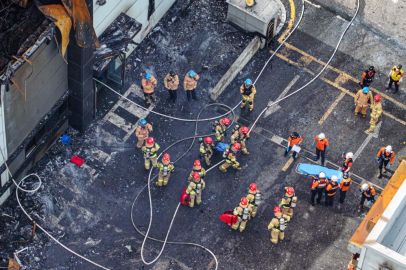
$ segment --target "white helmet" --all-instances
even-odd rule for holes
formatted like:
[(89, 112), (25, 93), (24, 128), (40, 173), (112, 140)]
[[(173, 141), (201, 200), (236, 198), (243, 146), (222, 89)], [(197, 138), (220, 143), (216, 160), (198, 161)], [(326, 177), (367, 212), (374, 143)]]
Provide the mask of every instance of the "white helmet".
[(327, 175), (323, 172), (320, 172), (319, 174), (319, 178), (325, 178), (326, 176)]
[(332, 175), (331, 180), (334, 182), (338, 182), (338, 177), (336, 175)]
[(361, 188), (362, 191), (366, 191), (368, 188), (368, 184), (366, 183), (362, 185)]
[(320, 133), (318, 136), (319, 140), (323, 140), (325, 138), (325, 134), (324, 133)]
[(346, 158), (353, 158), (353, 153), (352, 152), (348, 152), (346, 155)]
[(392, 148), (391, 145), (388, 145), (387, 147), (386, 145), (385, 152), (388, 153), (392, 152)]

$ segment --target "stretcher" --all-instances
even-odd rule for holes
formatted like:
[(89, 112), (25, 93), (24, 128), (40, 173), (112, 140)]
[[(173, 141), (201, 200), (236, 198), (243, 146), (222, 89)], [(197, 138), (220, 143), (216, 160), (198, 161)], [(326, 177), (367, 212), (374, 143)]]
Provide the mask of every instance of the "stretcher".
[(300, 174), (306, 175), (314, 177), (318, 177), (318, 176), (320, 172), (324, 172), (326, 175), (326, 179), (331, 179), (332, 175), (336, 175), (338, 179), (338, 182), (340, 185), (343, 178), (343, 175), (341, 171), (330, 169), (319, 165), (307, 164), (300, 163), (296, 168), (296, 172)]

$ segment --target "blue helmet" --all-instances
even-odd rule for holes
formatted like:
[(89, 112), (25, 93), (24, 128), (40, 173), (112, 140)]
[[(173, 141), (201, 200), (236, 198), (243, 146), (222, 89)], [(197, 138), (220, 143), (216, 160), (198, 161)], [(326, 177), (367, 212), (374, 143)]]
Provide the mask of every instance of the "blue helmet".
[(141, 125), (143, 126), (147, 124), (147, 121), (145, 119), (141, 119), (140, 122)]
[(363, 93), (367, 94), (369, 91), (369, 87), (364, 87), (363, 89)]
[(152, 77), (150, 73), (145, 73), (144, 77), (146, 78), (144, 79), (151, 79), (151, 77)]
[(247, 85), (248, 86), (252, 84), (251, 78), (250, 80), (249, 78), (245, 80), (245, 85)]
[(196, 74), (194, 70), (190, 70), (188, 74), (190, 77), (194, 77)]

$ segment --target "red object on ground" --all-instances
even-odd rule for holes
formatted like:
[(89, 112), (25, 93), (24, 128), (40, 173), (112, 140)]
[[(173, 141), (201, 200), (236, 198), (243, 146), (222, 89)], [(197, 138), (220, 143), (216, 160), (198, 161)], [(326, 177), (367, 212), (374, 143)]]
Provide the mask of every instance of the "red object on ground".
[(72, 157), (71, 162), (79, 166), (79, 167), (83, 165), (84, 161), (84, 160), (79, 157), (75, 155), (75, 156)]
[(187, 188), (185, 187), (180, 197), (180, 203), (183, 205), (188, 206), (190, 201), (190, 195), (186, 194), (186, 192)]
[(228, 210), (230, 211), (223, 212), (225, 213), (219, 216), (219, 217), (222, 221), (230, 226), (234, 225), (236, 222), (238, 218), (238, 217), (234, 215), (232, 210)]

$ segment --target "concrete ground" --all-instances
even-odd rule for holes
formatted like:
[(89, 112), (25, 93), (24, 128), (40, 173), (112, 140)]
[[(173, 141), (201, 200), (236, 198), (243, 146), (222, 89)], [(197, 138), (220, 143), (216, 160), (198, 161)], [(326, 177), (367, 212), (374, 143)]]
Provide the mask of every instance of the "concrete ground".
[[(347, 33), (331, 66), (319, 79), (301, 92), (283, 101), (259, 121), (248, 143), (250, 155), (237, 157), (244, 168), (238, 173), (231, 169), (224, 175), (215, 168), (207, 174), (202, 206), (191, 209), (182, 206), (177, 214), (168, 240), (198, 243), (212, 250), (218, 259), (220, 269), (344, 269), (351, 257), (346, 248), (349, 239), (365, 215), (357, 212), (359, 201), (358, 183), (368, 180), (383, 188), (390, 177), (390, 173), (380, 179), (376, 178), (376, 153), (383, 146), (391, 143), (397, 155), (393, 170), (399, 165), (398, 157), (406, 155), (404, 140), (406, 99), (404, 86), (398, 95), (385, 91), (386, 74), (402, 53), (402, 48), (394, 45), (361, 24), (355, 23)], [(194, 124), (169, 120), (152, 114), (152, 110), (180, 117), (193, 119), (204, 105), (209, 103), (209, 92), (250, 40), (235, 32), (224, 22), (225, 4), (216, 1), (217, 8), (210, 9), (207, 1), (196, 1), (184, 17), (177, 15), (183, 4), (178, 3), (158, 27), (135, 52), (128, 70), (126, 86), (122, 93), (137, 104), (143, 104), (139, 89), (140, 73), (146, 70), (153, 72), (161, 82), (168, 69), (167, 62), (173, 60), (175, 71), (182, 75), (192, 67), (203, 77), (197, 91), (201, 101), (188, 102), (180, 89), (178, 103), (173, 105), (166, 102), (166, 92), (159, 88), (159, 101), (145, 112), (105, 89), (99, 93), (99, 117), (86, 134), (81, 135), (69, 130), (72, 140), (69, 146), (55, 145), (35, 169), (44, 179), (44, 189), (34, 197), (45, 205), (44, 218), (46, 227), (62, 242), (79, 253), (111, 269), (214, 269), (214, 262), (210, 254), (201, 249), (188, 246), (168, 245), (157, 263), (147, 266), (142, 263), (140, 253), (143, 237), (134, 230), (130, 217), (130, 210), (134, 199), (147, 182), (147, 176), (140, 151), (135, 148), (136, 138), (133, 132), (138, 118), (145, 117), (154, 124), (154, 135), (162, 150), (181, 138), (193, 136)], [(339, 36), (348, 22), (323, 8), (307, 5), (303, 22), (266, 69), (256, 84), (258, 92), (253, 113), (236, 108), (237, 122), (242, 125), (251, 125), (268, 102), (290, 93), (309, 81), (331, 54)], [(354, 183), (342, 208), (337, 209), (337, 197), (333, 208), (327, 208), (322, 205), (310, 206), (309, 199), (310, 178), (296, 173), (295, 168), (300, 163), (313, 163), (311, 143), (315, 135), (323, 131), (330, 142), (330, 151), (327, 156), (328, 166), (333, 167), (341, 164), (341, 151), (358, 151), (359, 155), (354, 164)], [(176, 170), (166, 188), (157, 188), (152, 184), (153, 221), (150, 236), (161, 239), (165, 236), (198, 150), (196, 143), (187, 155), (175, 164)], [(366, 144), (369, 116), (365, 119), (353, 115), (353, 95), (359, 89), (356, 82), (363, 70), (373, 63), (379, 74), (373, 83), (373, 92), (383, 94), (385, 112), (378, 138), (371, 138)], [(29, 269), (98, 269), (73, 256), (51, 242), (41, 233), (37, 233), (40, 242), (31, 244), (29, 252), (20, 256)], [(256, 183), (264, 196), (258, 217), (249, 222), (244, 233), (235, 232), (217, 218), (225, 211), (236, 207), (252, 182)], [(285, 240), (276, 246), (269, 243), (270, 234), (266, 228), (273, 215), (272, 211), (283, 195), (284, 186), (293, 186), (299, 199), (293, 219), (288, 225)], [(275, 47), (259, 51), (217, 101), (232, 106), (240, 101), (238, 88), (246, 77), (255, 78)], [(283, 155), (284, 138), (294, 131), (298, 131), (304, 139), (304, 152), (291, 164)], [(149, 211), (148, 194), (144, 190), (135, 203), (135, 223), (144, 233), (148, 227)], [(147, 261), (154, 259), (162, 245), (148, 240), (143, 254)], [(184, 142), (168, 150), (174, 161), (186, 151), (190, 142)], [(86, 163), (82, 170), (67, 161), (75, 154), (85, 159)], [(209, 108), (201, 114), (204, 118), (221, 114), (225, 110)], [(199, 134), (211, 133), (211, 122), (205, 122), (198, 125)], [(18, 250), (26, 245), (14, 244), (7, 248)], [(24, 201), (28, 206), (34, 199), (24, 195)], [(189, 20), (197, 22), (196, 28), (190, 28)], [(296, 11), (300, 11), (300, 2), (295, 0)], [(10, 200), (7, 210), (16, 203)], [(221, 157), (216, 155), (214, 162), (220, 161)], [(286, 2), (289, 15), (291, 6)], [(217, 39), (211, 35), (216, 30)]]

